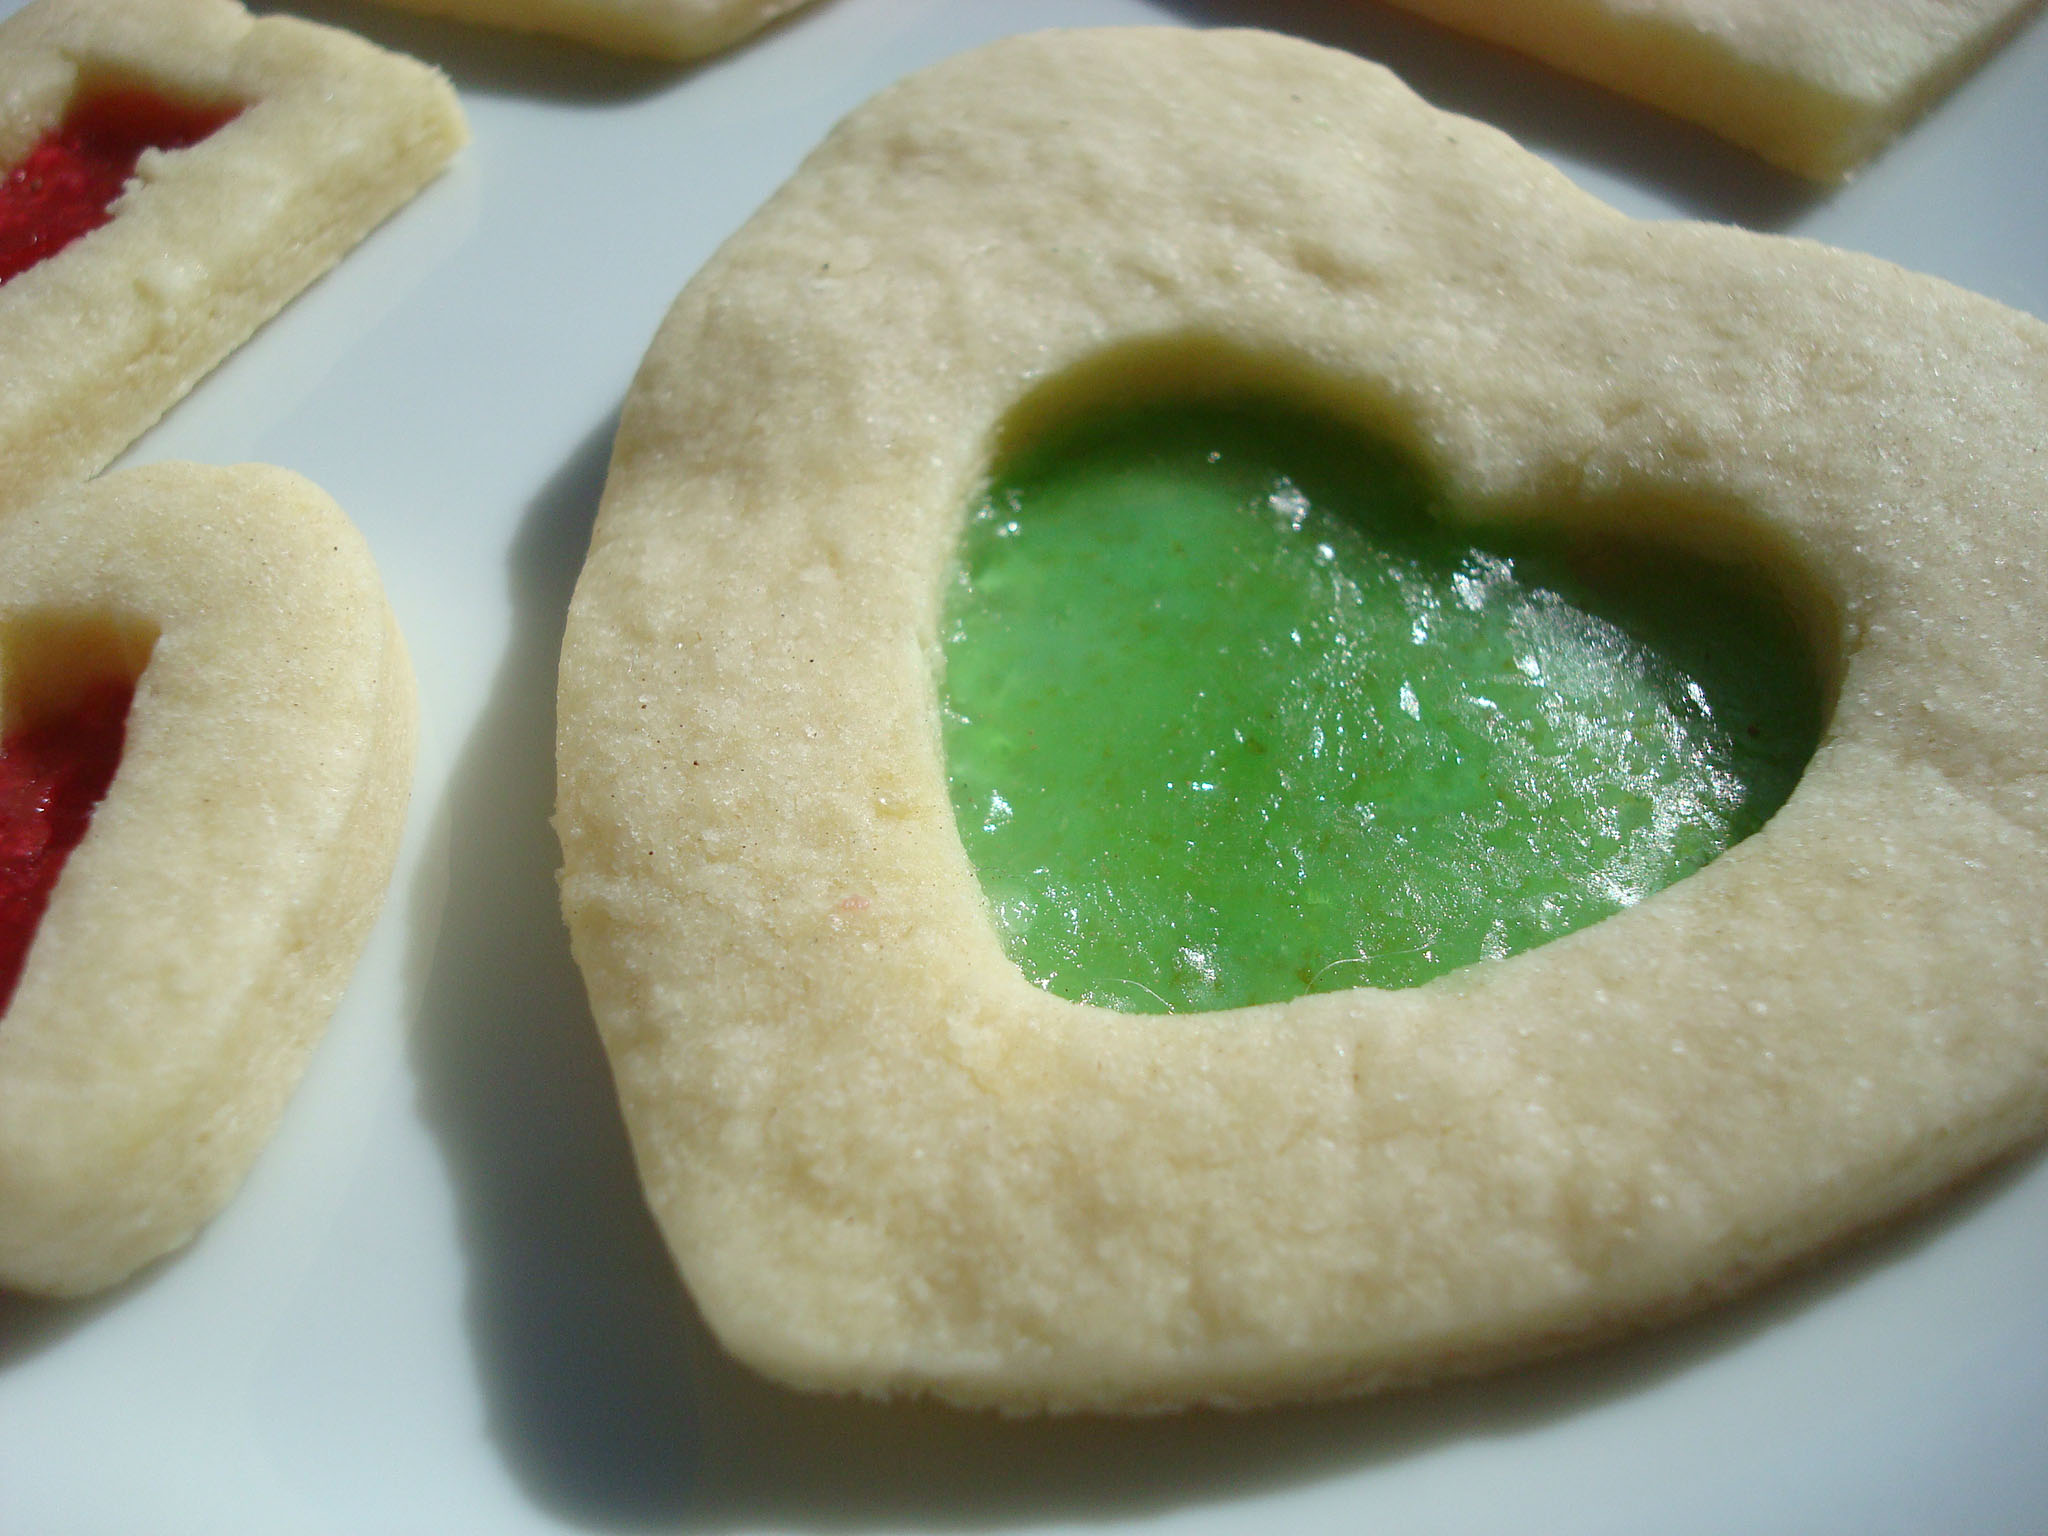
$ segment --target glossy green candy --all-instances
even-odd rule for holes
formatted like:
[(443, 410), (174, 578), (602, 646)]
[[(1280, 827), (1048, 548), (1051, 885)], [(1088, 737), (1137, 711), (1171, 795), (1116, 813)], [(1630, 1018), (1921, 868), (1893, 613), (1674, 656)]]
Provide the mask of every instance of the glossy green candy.
[(1011, 956), (1035, 982), (1063, 996), (1133, 1011), (1209, 1010), (1355, 986), (1410, 987), (1457, 966), (1516, 953), (1611, 914), (1696, 869), (1764, 822), (1788, 796), (1816, 743), (1823, 709), (1816, 669), (1784, 604), (1729, 569), (1615, 544), (1476, 547), (1433, 518), (1431, 487), (1395, 450), (1349, 430), (1273, 408), (1181, 405), (1126, 415), (1056, 439), (1007, 467), (971, 516), (946, 612), (945, 740), (957, 820)]

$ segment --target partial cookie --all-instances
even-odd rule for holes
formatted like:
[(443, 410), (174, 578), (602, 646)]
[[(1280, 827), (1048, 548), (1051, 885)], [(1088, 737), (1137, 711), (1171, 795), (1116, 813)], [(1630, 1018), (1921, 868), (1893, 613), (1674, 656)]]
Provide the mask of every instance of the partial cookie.
[(472, 23), (559, 36), (621, 53), (677, 61), (692, 60), (729, 47), (807, 2), (803, 0), (383, 0), (388, 4)]
[(452, 91), (437, 72), (343, 33), (283, 17), (252, 18), (231, 0), (39, 0), (0, 25), (0, 165), (16, 173), (0, 193), (0, 206), (27, 201), (44, 179), (34, 161), (70, 128), (112, 115), (125, 131), (157, 101), (191, 147), (144, 150), (108, 221), (0, 283), (0, 511), (100, 470), (232, 349), (434, 176), (467, 137)]
[(415, 727), (413, 676), (366, 545), (345, 517), (316, 487), (280, 469), (162, 465), (117, 473), (0, 520), (0, 704), (10, 753), (25, 734), (133, 684), (117, 773), (58, 878), (0, 1025), (0, 1285), (59, 1295), (97, 1291), (186, 1240), (229, 1199), (270, 1134), (355, 963), (389, 880), (409, 791)]
[[(1143, 1409), (1357, 1391), (1550, 1351), (1698, 1308), (1917, 1203), (2048, 1127), (2048, 468), (2048, 326), (1867, 257), (1710, 225), (1626, 220), (1487, 127), (1429, 109), (1378, 67), (1261, 33), (1139, 30), (1026, 37), (938, 65), (856, 112), (682, 293), (635, 380), (562, 653), (558, 750), (564, 905), (653, 1208), (708, 1324), (739, 1358), (799, 1386), (1034, 1408)], [(934, 675), (942, 592), (969, 504), (1000, 446), (1094, 404), (1250, 390), (1332, 411), (1406, 445), (1478, 528), (1541, 521), (1609, 527), (1739, 559), (1806, 599), (1832, 715), (1802, 783), (1760, 834), (1637, 906), (1546, 946), (1396, 993), (1362, 989), (1201, 1016), (1122, 1015), (1042, 993), (1005, 957), (949, 804)]]
[(1818, 181), (1839, 181), (1890, 141), (2037, 6), (2039, 0), (1516, 0), (1392, 0), (1395, 4), (1476, 36), (1528, 53), (1556, 67), (1712, 130), (1783, 168)]

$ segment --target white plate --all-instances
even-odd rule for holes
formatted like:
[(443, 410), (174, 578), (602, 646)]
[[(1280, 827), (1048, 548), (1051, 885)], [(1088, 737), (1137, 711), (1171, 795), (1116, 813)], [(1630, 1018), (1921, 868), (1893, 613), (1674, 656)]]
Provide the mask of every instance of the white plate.
[(2048, 1531), (2048, 1165), (2024, 1160), (1880, 1242), (1692, 1325), (1542, 1369), (1377, 1402), (1239, 1417), (1013, 1425), (949, 1412), (813, 1402), (770, 1388), (717, 1358), (689, 1312), (645, 1213), (554, 902), (551, 757), (554, 652), (599, 491), (616, 407), (659, 316), (682, 283), (844, 110), (909, 69), (1009, 30), (1103, 22), (1266, 23), (1389, 61), (1429, 98), (1504, 126), (1631, 213), (1719, 218), (1864, 248), (2048, 316), (2048, 18), (2037, 22), (1846, 191), (1813, 194), (1700, 133), (1356, 0), (828, 0), (726, 59), (682, 73), (325, 0), (308, 10), (443, 65), (459, 85), (477, 137), (459, 165), (182, 403), (130, 458), (266, 459), (311, 475), (353, 514), (376, 550), (420, 672), (426, 728), (410, 837), (383, 923), (283, 1128), (237, 1202), (192, 1248), (104, 1300), (70, 1307), (0, 1299), (0, 1532), (8, 1536), (193, 1536), (723, 1529), (1162, 1526), (1175, 1533), (1260, 1531), (1904, 1533)]

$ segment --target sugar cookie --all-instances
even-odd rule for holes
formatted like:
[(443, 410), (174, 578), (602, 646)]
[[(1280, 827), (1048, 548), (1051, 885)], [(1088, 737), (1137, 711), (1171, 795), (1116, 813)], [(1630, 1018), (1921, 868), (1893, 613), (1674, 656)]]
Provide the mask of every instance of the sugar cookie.
[(727, 48), (804, 4), (807, 0), (383, 0), (387, 4), (482, 25), (558, 36), (621, 53), (678, 61), (692, 60)]
[(2038, 0), (1600, 0), (1394, 0), (1395, 4), (1481, 38), (1519, 50), (1565, 71), (1710, 129), (1785, 169), (1818, 181), (1839, 181), (1880, 149), (1945, 91), (2038, 4)]
[[(2048, 1125), (2048, 544), (2048, 328), (1989, 301), (1869, 258), (1704, 224), (1626, 220), (1488, 127), (1429, 109), (1375, 65), (1268, 34), (1167, 29), (1037, 35), (954, 59), (896, 86), (850, 117), (681, 294), (634, 382), (562, 655), (558, 750), (564, 905), (653, 1208), (708, 1324), (737, 1356), (794, 1385), (1028, 1408), (1147, 1409), (1358, 1391), (1551, 1351), (1701, 1307), (1924, 1199)], [(1002, 446), (1095, 404), (1252, 390), (1316, 405), (1405, 444), (1476, 529), (1537, 521), (1617, 528), (1746, 561), (1798, 596), (1823, 660), (1831, 718), (1802, 781), (1764, 829), (1694, 875), (1572, 936), (1400, 992), (1359, 989), (1183, 1018), (1112, 1013), (1037, 991), (1004, 956), (955, 826), (939, 743), (934, 665), (941, 594), (970, 500)]]
[[(452, 90), (437, 72), (340, 32), (284, 17), (253, 19), (231, 0), (39, 0), (0, 24), (0, 166), (19, 173), (41, 145), (112, 95), (135, 95), (216, 125), (179, 150), (144, 150), (108, 221), (0, 283), (0, 511), (101, 469), (229, 352), (437, 173), (467, 136)], [(18, 183), (0, 193), (0, 205), (25, 191)]]
[(0, 695), (8, 738), (91, 697), (97, 684), (135, 685), (118, 770), (51, 894), (0, 1028), (0, 1285), (58, 1295), (99, 1290), (185, 1241), (225, 1203), (268, 1138), (361, 949), (388, 882), (408, 796), (415, 726), (412, 673), (365, 544), (332, 501), (284, 470), (162, 465), (115, 473), (0, 520)]

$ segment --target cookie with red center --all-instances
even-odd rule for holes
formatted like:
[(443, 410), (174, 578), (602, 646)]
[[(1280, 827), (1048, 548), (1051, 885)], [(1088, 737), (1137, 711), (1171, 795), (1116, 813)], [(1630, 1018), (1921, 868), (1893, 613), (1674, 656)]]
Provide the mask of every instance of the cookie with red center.
[(438, 172), (467, 136), (452, 90), (437, 72), (343, 33), (283, 17), (253, 18), (232, 0), (39, 0), (0, 25), (0, 511), (100, 470), (223, 357)]
[(105, 1287), (186, 1240), (226, 1202), (271, 1132), (360, 951), (389, 879), (409, 789), (416, 718), (412, 674), (367, 547), (339, 509), (312, 485), (280, 469), (160, 465), (113, 474), (0, 519), (0, 954), (11, 995), (0, 1018), (0, 1286), (72, 1295)]

